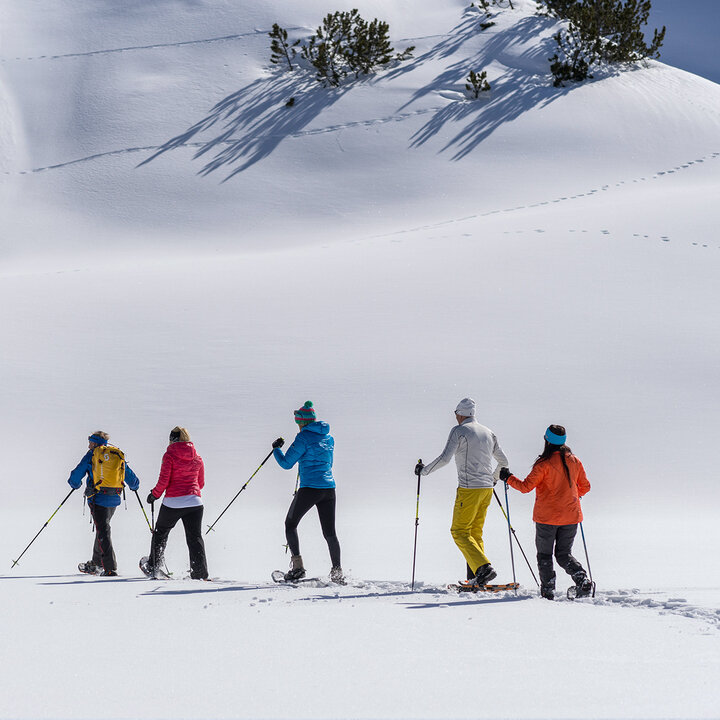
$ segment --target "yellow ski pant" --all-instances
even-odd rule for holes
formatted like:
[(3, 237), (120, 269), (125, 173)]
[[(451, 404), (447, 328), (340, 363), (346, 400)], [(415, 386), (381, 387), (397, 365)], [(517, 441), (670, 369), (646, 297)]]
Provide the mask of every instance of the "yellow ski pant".
[(451, 529), (451, 534), (471, 570), (475, 571), (481, 566), (489, 562), (484, 550), (483, 535), (483, 528), (489, 506), (492, 500), (493, 488), (480, 488), (476, 489), (458, 488), (454, 508)]

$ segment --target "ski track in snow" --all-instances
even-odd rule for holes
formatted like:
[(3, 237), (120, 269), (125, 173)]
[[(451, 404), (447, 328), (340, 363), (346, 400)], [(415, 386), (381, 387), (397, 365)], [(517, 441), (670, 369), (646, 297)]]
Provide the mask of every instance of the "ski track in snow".
[[(247, 38), (268, 36), (272, 29), (255, 29), (251, 31), (210, 38), (163, 43), (154, 43), (146, 45), (129, 46), (80, 52), (9, 58), (0, 58), (0, 63), (35, 61), (60, 60), (148, 50), (170, 49), (183, 46), (200, 45), (239, 40)], [(413, 38), (404, 38), (397, 41), (401, 43), (416, 42), (422, 40), (445, 39), (452, 37), (452, 33), (443, 33), (445, 34), (430, 35)], [(298, 26), (284, 28), (288, 31), (304, 31), (310, 33), (314, 32), (313, 28)]]
[[(481, 213), (455, 218), (432, 224), (403, 229), (393, 233), (374, 236), (369, 239), (391, 238), (410, 233), (437, 229), (459, 223), (500, 214), (511, 213), (576, 200), (581, 198), (597, 196), (601, 193), (631, 185), (660, 179), (692, 168), (700, 164), (718, 159), (720, 155), (719, 151), (691, 160), (669, 169), (658, 171), (654, 174), (607, 184), (587, 191), (529, 204), (500, 209), (489, 210)], [(18, 174), (25, 175), (61, 169), (103, 158), (141, 152), (155, 152), (161, 150), (163, 146), (144, 146), (104, 152), (65, 162), (13, 173), (6, 171), (4, 175)], [(347, 123), (294, 133), (287, 137), (293, 138), (330, 133), (354, 127), (371, 126), (388, 122), (401, 121), (410, 117), (435, 111), (437, 109), (426, 109), (385, 118)], [(181, 143), (177, 147), (204, 149), (209, 143)], [(632, 237), (650, 239), (648, 234), (634, 233)], [(708, 244), (693, 242), (692, 246), (708, 248)], [(661, 241), (670, 242), (669, 236), (659, 236)], [(587, 230), (569, 229), (571, 233), (576, 232), (587, 233)], [(545, 230), (536, 228), (535, 233), (542, 234)], [(233, 144), (232, 139), (219, 144)], [(608, 230), (603, 230), (602, 234), (610, 234)], [(509, 230), (504, 234), (511, 234)]]
[[(335, 585), (326, 578), (319, 578), (296, 585), (277, 583), (246, 583), (216, 578), (212, 582), (191, 588), (178, 587), (176, 580), (154, 582), (158, 584), (140, 595), (178, 595), (202, 593), (207, 594), (244, 591), (259, 593), (250, 597), (249, 606), (267, 603), (271, 598), (263, 597), (261, 593), (278, 591), (286, 594), (284, 599), (289, 602), (335, 602), (345, 600), (369, 601), (386, 598), (396, 598), (398, 603), (410, 610), (440, 608), (474, 604), (518, 602), (532, 600), (545, 603), (549, 602), (540, 598), (535, 588), (529, 588), (521, 585), (517, 593), (511, 590), (495, 593), (459, 593), (444, 586), (420, 583), (412, 590), (409, 583), (393, 581), (364, 581), (350, 580), (346, 586)], [(720, 608), (711, 608), (694, 605), (678, 594), (683, 591), (659, 591), (632, 589), (597, 591), (595, 598), (568, 600), (561, 591), (557, 592), (555, 602), (604, 607), (618, 607), (650, 611), (660, 616), (672, 615), (704, 623), (706, 631), (720, 630)]]
[[(535, 203), (506, 208), (501, 208), (427, 225), (403, 229), (393, 233), (374, 236), (370, 239), (389, 238), (413, 232), (432, 230), (478, 218), (542, 207), (597, 195), (615, 188), (659, 179), (720, 157), (720, 152), (713, 152), (675, 167), (656, 172), (652, 175), (605, 184), (598, 188)], [(256, 29), (252, 31), (202, 39), (105, 49), (82, 52), (14, 58), (15, 61), (60, 60), (146, 50), (152, 50), (232, 41), (268, 35), (269, 30)], [(295, 139), (337, 132), (360, 127), (372, 127), (393, 122), (401, 122), (408, 119), (441, 111), (447, 105), (443, 105), (377, 118), (338, 124), (288, 134), (286, 138)], [(165, 145), (132, 147), (102, 152), (68, 161), (22, 171), (4, 172), (3, 175), (25, 175), (61, 169), (106, 158), (136, 153), (156, 153), (165, 149)], [(178, 143), (174, 149), (181, 147), (201, 150), (211, 145), (233, 145), (235, 140), (229, 139), (218, 142), (192, 142)], [(445, 39), (453, 37), (453, 33), (442, 34), (402, 39), (403, 43), (431, 39)], [(632, 237), (650, 239), (648, 234), (634, 233)], [(309, 30), (307, 28), (295, 26), (286, 29), (293, 31)], [(708, 248), (707, 244), (692, 242), (692, 246)], [(13, 58), (1, 58), (0, 63), (12, 62)], [(660, 236), (661, 241), (670, 242), (669, 236)], [(544, 229), (535, 229), (536, 234), (544, 233)], [(571, 233), (589, 231), (569, 229)], [(602, 234), (609, 234), (608, 230), (603, 230)], [(710, 110), (713, 114), (717, 114), (715, 110)]]
[[(200, 45), (238, 40), (246, 38), (266, 35), (271, 31), (257, 29), (249, 32), (216, 37), (167, 43), (157, 43), (148, 45), (128, 46), (124, 47), (81, 52), (27, 57), (3, 58), (0, 62), (4, 63), (17, 61), (57, 60), (88, 57), (137, 51), (173, 48), (194, 45)], [(298, 27), (286, 28), (293, 31), (305, 29)]]

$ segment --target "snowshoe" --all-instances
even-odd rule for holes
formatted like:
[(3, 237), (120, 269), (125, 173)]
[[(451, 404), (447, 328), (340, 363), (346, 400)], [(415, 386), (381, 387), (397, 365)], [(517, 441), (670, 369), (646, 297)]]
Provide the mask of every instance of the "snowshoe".
[(542, 598), (549, 600), (554, 600), (554, 587), (542, 586), (540, 589), (540, 594)]
[(91, 561), (86, 562), (82, 562), (78, 564), (78, 570), (83, 573), (87, 574), (96, 575), (100, 574), (102, 572), (102, 568), (96, 565)]
[(284, 582), (296, 582), (306, 577), (306, 572), (304, 568), (301, 567), (299, 568), (290, 569), (287, 573), (284, 574)]
[(347, 585), (341, 566), (332, 566), (329, 576), (331, 581), (336, 584), (341, 585)]
[(472, 593), (482, 592), (497, 593), (512, 590), (517, 590), (519, 587), (519, 583), (514, 582), (503, 584), (493, 584), (477, 585), (474, 581), (460, 581), (456, 584), (451, 584), (446, 587), (450, 590), (454, 590), (458, 592), (474, 592)]
[(147, 577), (157, 579), (170, 579), (170, 575), (159, 567), (152, 567), (148, 556), (143, 556), (139, 562), (139, 568)]
[(100, 574), (101, 576), (106, 577), (117, 577), (118, 575), (117, 571), (111, 570), (103, 570)]
[(580, 585), (571, 586), (567, 591), (567, 597), (570, 601), (578, 598), (595, 597), (596, 583), (587, 579)]
[(288, 579), (289, 574), (281, 570), (277, 570), (272, 572), (271, 576), (274, 582), (281, 584), (285, 584), (293, 586), (303, 583), (314, 584), (320, 586), (325, 586), (329, 584), (327, 581), (324, 581), (317, 577), (309, 577), (311, 578), (304, 577), (304, 570), (303, 572), (303, 576), (295, 579)]

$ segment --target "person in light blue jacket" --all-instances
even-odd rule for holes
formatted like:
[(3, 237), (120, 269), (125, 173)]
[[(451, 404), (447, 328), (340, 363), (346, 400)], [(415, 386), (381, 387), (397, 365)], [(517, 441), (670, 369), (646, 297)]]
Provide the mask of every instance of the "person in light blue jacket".
[[(79, 489), (86, 478), (86, 487), (85, 494), (96, 532), (91, 561), (79, 563), (78, 570), (88, 574), (98, 574), (106, 576), (117, 576), (117, 562), (112, 542), (110, 522), (116, 509), (121, 503), (121, 496), (124, 484), (135, 492), (139, 487), (139, 479), (125, 461), (123, 452), (108, 444), (109, 435), (102, 431), (96, 431), (88, 437), (88, 451), (70, 474), (68, 484), (75, 489)], [(106, 477), (103, 468), (111, 468)]]
[(282, 468), (289, 469), (299, 463), (299, 488), (295, 494), (285, 520), (286, 537), (291, 553), (290, 571), (285, 574), (285, 581), (292, 582), (301, 579), (306, 573), (300, 551), (297, 529), (300, 520), (313, 506), (317, 507), (321, 528), (329, 549), (331, 560), (330, 578), (333, 582), (344, 584), (340, 547), (335, 528), (336, 488), (332, 471), (334, 447), (334, 442), (328, 422), (317, 421), (312, 402), (308, 401), (293, 415), (300, 431), (285, 454), (281, 449), (285, 441), (280, 437), (273, 442), (273, 455)]

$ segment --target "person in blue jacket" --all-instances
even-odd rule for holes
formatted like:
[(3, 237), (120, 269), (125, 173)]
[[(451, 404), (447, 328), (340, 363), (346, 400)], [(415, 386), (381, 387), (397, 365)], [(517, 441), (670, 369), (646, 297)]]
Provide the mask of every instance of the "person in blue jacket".
[(313, 506), (317, 507), (321, 528), (329, 549), (331, 560), (330, 578), (334, 582), (344, 585), (340, 547), (335, 528), (336, 487), (332, 472), (334, 443), (328, 422), (317, 421), (312, 402), (308, 401), (293, 414), (300, 430), (295, 439), (285, 454), (280, 450), (285, 441), (280, 437), (272, 443), (274, 456), (281, 468), (290, 469), (299, 462), (299, 488), (294, 496), (285, 520), (286, 539), (292, 555), (289, 573), (285, 574), (285, 581), (295, 581), (304, 577), (306, 573), (300, 551), (297, 527), (301, 519)]
[(117, 576), (117, 562), (112, 543), (110, 522), (116, 509), (120, 505), (123, 484), (127, 484), (132, 491), (139, 489), (139, 479), (127, 464), (121, 451), (108, 445), (109, 435), (102, 431), (97, 431), (88, 437), (88, 451), (70, 474), (68, 484), (75, 489), (79, 489), (86, 477), (86, 487), (85, 494), (95, 528), (95, 538), (93, 548), (92, 560), (77, 565), (81, 572), (106, 576)]

